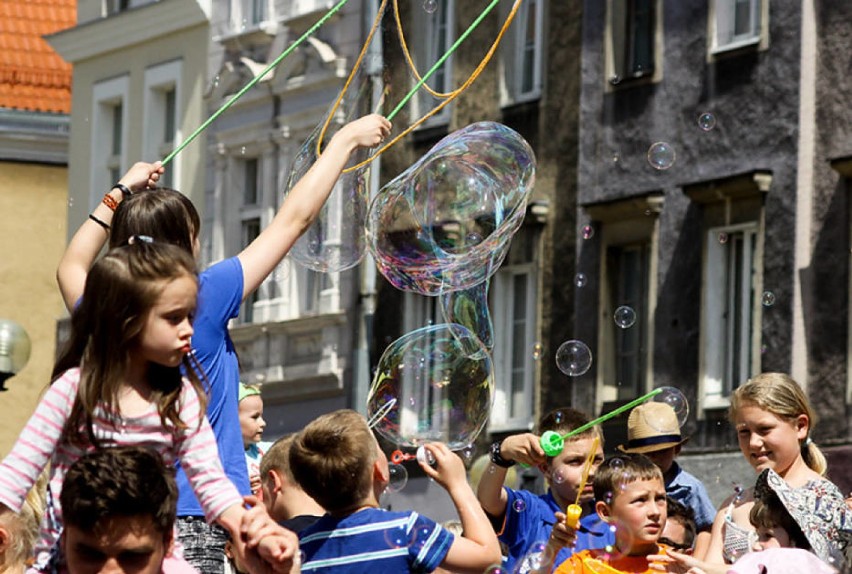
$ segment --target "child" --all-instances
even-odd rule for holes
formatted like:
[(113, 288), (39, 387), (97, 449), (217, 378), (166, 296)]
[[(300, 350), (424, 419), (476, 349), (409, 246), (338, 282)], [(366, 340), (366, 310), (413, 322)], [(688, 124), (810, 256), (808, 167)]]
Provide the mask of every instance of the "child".
[[(799, 488), (792, 488), (772, 469), (766, 468), (759, 476), (754, 489), (754, 502), (750, 511), (750, 520), (757, 533), (754, 550), (759, 552), (745, 555), (737, 560), (733, 566), (699, 561), (675, 552), (669, 552), (669, 556), (660, 560), (669, 563), (669, 571), (688, 571), (704, 574), (726, 574), (730, 568), (737, 572), (759, 572), (758, 565), (771, 560), (776, 565), (769, 572), (783, 571), (801, 573), (844, 567), (844, 552), (852, 536), (850, 521), (845, 503), (839, 492), (824, 489), (820, 483), (814, 482)], [(812, 560), (795, 553), (784, 555), (787, 564), (771, 555), (775, 550), (793, 548), (806, 551), (820, 560)], [(822, 566), (813, 565), (822, 559)]]
[(696, 536), (696, 526), (692, 509), (667, 496), (667, 519), (661, 535), (659, 541), (674, 550), (688, 554), (692, 554), (694, 548)]
[[(792, 488), (813, 487), (841, 496), (836, 486), (823, 478), (827, 468), (825, 457), (810, 437), (816, 418), (802, 388), (788, 375), (780, 373), (763, 373), (736, 389), (732, 395), (729, 416), (737, 432), (740, 450), (748, 462), (759, 472), (771, 467)], [(756, 534), (749, 520), (749, 514), (754, 503), (752, 488), (725, 500), (714, 521), (709, 548), (704, 557), (697, 553), (697, 557), (716, 564), (731, 563), (755, 546)]]
[[(626, 454), (607, 459), (598, 469), (594, 479), (595, 510), (602, 521), (616, 523), (614, 547), (580, 551), (572, 555), (556, 569), (556, 574), (596, 574), (600, 572), (626, 572), (637, 573), (650, 572), (648, 556), (659, 554), (665, 555), (667, 547), (658, 543), (667, 515), (665, 487), (660, 469), (646, 457), (640, 454)], [(566, 528), (563, 522), (553, 530)]]
[(654, 462), (662, 471), (668, 496), (692, 509), (695, 517), (695, 525), (698, 532), (696, 543), (699, 552), (703, 552), (709, 544), (710, 532), (716, 511), (702, 482), (694, 476), (681, 468), (675, 460), (687, 438), (681, 438), (680, 426), (674, 410), (671, 406), (660, 402), (646, 402), (634, 408), (628, 418), (628, 442), (617, 447), (622, 452), (644, 454)]
[[(575, 551), (602, 546), (612, 542), (611, 535), (589, 531), (592, 524), (597, 521), (593, 511), (594, 500), (592, 487), (595, 471), (603, 459), (602, 434), (595, 427), (566, 441), (562, 451), (557, 457), (545, 457), (536, 434), (527, 433), (508, 437), (501, 442), (494, 443), (491, 448), (491, 463), (482, 476), (477, 491), (478, 500), (487, 514), (491, 517), (500, 541), (506, 544), (509, 550), (505, 567), (509, 571), (539, 543), (547, 540), (550, 536), (556, 513), (565, 511), (567, 506), (575, 502), (581, 484), (583, 469), (596, 438), (599, 439), (585, 487), (579, 499), (584, 510), (580, 529), (576, 534)], [(517, 462), (537, 466), (549, 483), (548, 493), (539, 496), (527, 491), (514, 490), (502, 485), (508, 469)], [(539, 423), (539, 433), (549, 430), (565, 434), (589, 422), (588, 416), (572, 408), (563, 408), (545, 415)], [(562, 548), (555, 558), (557, 565), (572, 553), (572, 548)]]
[(174, 539), (175, 506), (177, 491), (172, 471), (154, 451), (137, 445), (96, 450), (76, 460), (68, 469), (60, 496), (61, 508), (65, 523), (61, 540), (69, 573), (105, 571), (116, 567), (141, 574), (160, 574), (163, 564), (172, 554)]
[(260, 491), (261, 483), (260, 466), (261, 460), (271, 443), (261, 440), (266, 423), (263, 417), (263, 402), (260, 389), (255, 386), (240, 383), (238, 397), (238, 413), (250, 485), (253, 494), (257, 495)]
[[(204, 270), (199, 277), (199, 304), (194, 324), (193, 350), (209, 381), (207, 414), (214, 432), (222, 464), (229, 478), (243, 496), (251, 493), (238, 419), (238, 400), (239, 364), (228, 330), (230, 320), (238, 316), (241, 304), (272, 271), (319, 213), (355, 148), (376, 146), (390, 132), (390, 123), (379, 115), (370, 115), (343, 126), (331, 139), (324, 153), (290, 192), (272, 221), (252, 243), (236, 256), (221, 261)], [(139, 162), (134, 165), (107, 195), (73, 237), (59, 264), (56, 278), (69, 311), (79, 300), (89, 269), (108, 237), (111, 248), (123, 244), (132, 235), (143, 235), (180, 246), (193, 255), (197, 254), (201, 219), (189, 199), (173, 190), (142, 191), (154, 186), (163, 172), (162, 165)], [(222, 573), (226, 533), (216, 526), (207, 524), (201, 507), (183, 470), (179, 467), (177, 478), (179, 492), (178, 507), (178, 531), (186, 558), (205, 574)]]
[(389, 481), (388, 461), (370, 430), (364, 417), (351, 410), (341, 410), (316, 418), (297, 435), (290, 449), (290, 468), (303, 489), (328, 511), (320, 520), (300, 533), (303, 572), (366, 573), (432, 572), (438, 566), (454, 571), (479, 572), (500, 561), (499, 544), (467, 481), (463, 461), (442, 443), (425, 444), (436, 460), (435, 468), (421, 462), (423, 471), (447, 490), (454, 503), (465, 534), (456, 538), (435, 522), (413, 511), (391, 512), (379, 509), (379, 498)]
[[(62, 493), (63, 479), (71, 464), (90, 450), (109, 446), (139, 444), (154, 448), (171, 465), (180, 460), (209, 521), (215, 520), (237, 536), (244, 513), (242, 498), (223, 472), (209, 423), (204, 415), (204, 395), (198, 375), (189, 362), (190, 340), (193, 333), (191, 319), (195, 309), (197, 285), (194, 260), (187, 252), (175, 246), (132, 238), (131, 244), (110, 251), (94, 265), (86, 281), (83, 299), (72, 315), (70, 337), (53, 370), (53, 380), (13, 448), (0, 467), (0, 503), (18, 512), (28, 491), (48, 461), (51, 466), (47, 503), (54, 511), (45, 513), (36, 552), (39, 571), (48, 567), (52, 551), (62, 531), (62, 513), (55, 501)], [(284, 557), (280, 550), (271, 539), (267, 551)]]
[(4, 506), (0, 506), (0, 572), (8, 574), (23, 574), (32, 557), (39, 530), (39, 523), (43, 509), (44, 492), (46, 484), (46, 476), (44, 472), (28, 494), (20, 512), (16, 514)]
[(271, 517), (284, 527), (297, 533), (315, 523), (326, 511), (301, 488), (290, 469), (289, 454), (295, 435), (290, 434), (277, 440), (269, 449), (261, 461), (260, 472), (263, 495), (262, 499)]

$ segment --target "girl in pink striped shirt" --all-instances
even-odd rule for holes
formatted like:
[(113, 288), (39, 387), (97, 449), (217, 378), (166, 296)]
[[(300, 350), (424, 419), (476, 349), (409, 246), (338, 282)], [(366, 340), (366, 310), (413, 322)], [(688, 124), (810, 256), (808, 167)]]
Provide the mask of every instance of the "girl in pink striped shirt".
[[(148, 237), (137, 236), (126, 246), (111, 250), (90, 269), (81, 302), (72, 314), (70, 339), (54, 368), (52, 382), (12, 450), (0, 466), (0, 503), (18, 513), (30, 488), (49, 461), (52, 470), (48, 490), (48, 509), (42, 521), (34, 569), (42, 572), (55, 565), (62, 522), (59, 498), (65, 473), (74, 461), (93, 449), (122, 445), (145, 445), (159, 452), (169, 466), (180, 460), (209, 521), (219, 522), (240, 545), (240, 524), (245, 512), (240, 495), (222, 471), (215, 439), (205, 413), (205, 394), (190, 353), (192, 319), (196, 304), (197, 284), (194, 259), (185, 250), (163, 243), (152, 243)], [(295, 549), (290, 539), (278, 536), (263, 539), (259, 549), (276, 570), (286, 571)]]

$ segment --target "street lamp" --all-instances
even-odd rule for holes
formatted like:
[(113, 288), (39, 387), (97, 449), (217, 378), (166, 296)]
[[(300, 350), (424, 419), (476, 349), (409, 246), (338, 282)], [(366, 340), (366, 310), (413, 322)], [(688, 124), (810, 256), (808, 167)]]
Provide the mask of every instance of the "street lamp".
[(25, 366), (29, 358), (31, 346), (29, 337), (23, 327), (12, 320), (0, 319), (0, 391), (5, 391), (5, 381), (13, 376)]

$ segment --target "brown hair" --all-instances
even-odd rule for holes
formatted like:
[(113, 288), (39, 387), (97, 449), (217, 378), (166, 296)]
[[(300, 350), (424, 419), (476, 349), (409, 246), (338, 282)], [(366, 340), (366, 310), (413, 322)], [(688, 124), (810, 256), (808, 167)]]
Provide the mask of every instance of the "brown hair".
[[(552, 431), (562, 434), (566, 434), (589, 423), (591, 419), (584, 413), (576, 409), (569, 407), (564, 407), (549, 412), (541, 417), (538, 424), (538, 434), (540, 435), (547, 431)], [(568, 439), (570, 441), (578, 440), (596, 436), (599, 438), (602, 448), (604, 438), (599, 426), (594, 426), (583, 432)], [(552, 462), (554, 457), (547, 457), (548, 463)]]
[(750, 522), (756, 528), (783, 528), (787, 533), (796, 548), (810, 550), (811, 546), (799, 525), (788, 511), (778, 496), (773, 491), (756, 499), (749, 515)]
[(378, 446), (363, 416), (352, 410), (344, 409), (320, 416), (305, 427), (295, 438), (290, 448), (289, 459), (290, 468), (296, 480), (305, 492), (330, 512), (341, 512), (353, 508), (367, 498), (373, 485), (372, 470), (378, 454)]
[(190, 200), (180, 192), (169, 188), (159, 188), (152, 190), (134, 194), (120, 203), (116, 209), (111, 224), (110, 247), (117, 247), (125, 244), (132, 235), (147, 235), (156, 241), (177, 245), (192, 254), (194, 241), (199, 234), (201, 224), (199, 214)]
[[(62, 436), (73, 444), (100, 444), (94, 435), (93, 422), (96, 407), (101, 405), (108, 414), (118, 412), (118, 394), (124, 382), (131, 354), (139, 342), (148, 314), (157, 301), (167, 282), (184, 277), (196, 280), (194, 259), (189, 253), (178, 247), (164, 243), (149, 243), (139, 240), (130, 245), (111, 250), (94, 264), (87, 277), (81, 302), (71, 315), (71, 335), (53, 370), (52, 377), (54, 381), (69, 369), (79, 366), (81, 371), (78, 392)], [(182, 374), (180, 368), (151, 363), (146, 376), (152, 391), (150, 401), (156, 404), (164, 427), (168, 422), (179, 428), (187, 427), (179, 415), (179, 401), (182, 385)], [(184, 374), (194, 386), (201, 403), (199, 424), (205, 411), (206, 395), (201, 383), (201, 371), (191, 354), (183, 358)]]
[(71, 465), (65, 477), (60, 499), (64, 523), (88, 531), (95, 531), (113, 517), (150, 516), (157, 531), (165, 535), (171, 533), (176, 517), (177, 488), (174, 477), (174, 466), (165, 464), (160, 455), (151, 449), (139, 446), (128, 446), (96, 450), (80, 458)]
[[(728, 418), (734, 423), (738, 409), (747, 404), (752, 404), (781, 418), (792, 421), (804, 413), (809, 419), (809, 435), (818, 420), (804, 392), (797, 382), (785, 373), (769, 372), (757, 375), (735, 390), (732, 395)], [(800, 446), (803, 459), (808, 467), (824, 477), (827, 470), (827, 462), (820, 448), (810, 440), (804, 440)]]
[(625, 453), (608, 458), (599, 466), (595, 473), (593, 486), (595, 499), (610, 504), (621, 491), (621, 485), (639, 480), (659, 479), (662, 484), (663, 478), (661, 470), (649, 458), (642, 454), (632, 453)]
[(295, 434), (290, 434), (282, 437), (275, 441), (264, 454), (261, 460), (259, 471), (262, 480), (266, 480), (270, 470), (274, 470), (281, 474), (287, 482), (299, 486), (290, 468), (289, 457), (289, 453), (294, 440), (295, 440)]

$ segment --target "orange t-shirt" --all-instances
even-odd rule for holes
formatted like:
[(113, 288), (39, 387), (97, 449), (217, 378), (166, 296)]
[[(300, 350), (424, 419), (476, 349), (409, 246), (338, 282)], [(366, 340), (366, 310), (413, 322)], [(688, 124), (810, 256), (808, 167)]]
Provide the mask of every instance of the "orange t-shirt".
[[(594, 550), (585, 550), (575, 554), (558, 566), (554, 573), (559, 574), (652, 574), (657, 571), (649, 570), (649, 563), (645, 556), (624, 556), (610, 560), (605, 549), (598, 549)], [(659, 544), (657, 554), (665, 555), (669, 548), (665, 545)]]

